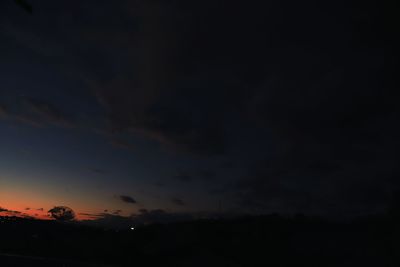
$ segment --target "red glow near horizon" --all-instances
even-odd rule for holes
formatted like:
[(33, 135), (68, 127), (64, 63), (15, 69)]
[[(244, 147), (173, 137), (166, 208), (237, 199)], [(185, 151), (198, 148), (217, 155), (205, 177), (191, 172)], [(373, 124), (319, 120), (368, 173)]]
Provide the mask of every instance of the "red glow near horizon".
[[(4, 211), (0, 212), (0, 217), (10, 217), (27, 218), (31, 218), (39, 220), (54, 220), (46, 211), (28, 210), (23, 211), (7, 210), (9, 211)], [(76, 214), (76, 219), (77, 221), (88, 220), (94, 220), (98, 218), (98, 217), (88, 215), (80, 214)]]
[[(48, 196), (48, 194), (42, 193), (37, 193), (18, 187), (18, 189), (0, 190), (1, 199), (0, 206), (4, 211), (0, 212), (0, 216), (5, 216), (9, 217), (14, 216), (22, 218), (31, 218), (43, 220), (52, 220), (48, 212), (49, 210), (58, 205), (50, 205), (47, 203), (66, 203), (59, 206), (67, 206), (73, 209), (76, 215), (76, 220), (91, 220), (96, 219), (92, 216), (88, 216), (91, 214), (96, 214), (101, 212), (96, 207), (95, 203), (87, 205), (80, 204), (84, 201), (79, 200), (65, 201), (59, 200)], [(19, 198), (24, 195), (23, 199)]]
[[(111, 214), (115, 211), (122, 209), (118, 201), (111, 202), (105, 198), (103, 199), (90, 198), (89, 196), (72, 193), (67, 194), (57, 193), (42, 189), (33, 190), (22, 185), (9, 183), (7, 188), (3, 187), (0, 187), (0, 207), (6, 211), (0, 212), (0, 216), (29, 217), (42, 220), (52, 220), (48, 213), (49, 210), (56, 206), (66, 206), (71, 208), (76, 214), (76, 220), (80, 221), (85, 220), (95, 220), (101, 218), (105, 210), (109, 210)], [(123, 212), (120, 214), (128, 216), (128, 215), (135, 211), (132, 207), (129, 211)]]

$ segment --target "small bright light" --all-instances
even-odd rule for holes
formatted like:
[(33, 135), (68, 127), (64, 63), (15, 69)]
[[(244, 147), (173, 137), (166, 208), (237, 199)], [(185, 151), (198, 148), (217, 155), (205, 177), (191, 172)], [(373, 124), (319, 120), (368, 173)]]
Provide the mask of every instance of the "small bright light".
[(135, 228), (133, 227), (129, 228), (132, 230), (135, 230)]

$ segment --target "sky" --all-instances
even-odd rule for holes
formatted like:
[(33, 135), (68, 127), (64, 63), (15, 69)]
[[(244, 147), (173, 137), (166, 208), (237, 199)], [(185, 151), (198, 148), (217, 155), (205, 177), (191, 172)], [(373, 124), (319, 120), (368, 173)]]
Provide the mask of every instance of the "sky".
[(326, 216), (345, 217), (384, 212), (390, 206), (398, 191), (399, 110), (394, 69), (398, 58), (388, 41), (394, 32), (395, 15), (383, 20), (383, 7), (374, 2), (324, 1), (266, 1), (234, 3), (230, 1), (143, 1), (67, 1), (31, 0), (32, 14), (10, 1), (0, 2), (0, 214), (22, 214), (47, 219), (47, 211), (55, 206), (70, 206), (81, 219), (121, 216), (169, 216), (203, 214), (265, 214), (275, 212), (286, 214), (302, 213)]

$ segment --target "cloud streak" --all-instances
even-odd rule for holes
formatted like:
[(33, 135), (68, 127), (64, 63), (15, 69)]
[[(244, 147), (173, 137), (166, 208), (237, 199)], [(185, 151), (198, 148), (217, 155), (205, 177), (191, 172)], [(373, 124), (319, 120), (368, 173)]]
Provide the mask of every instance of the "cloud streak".
[(36, 115), (42, 120), (47, 123), (66, 128), (71, 128), (76, 126), (72, 119), (66, 115), (60, 110), (55, 106), (47, 102), (29, 97), (25, 97), (24, 99), (30, 111)]
[(0, 215), (3, 216), (19, 216), (28, 217), (30, 216), (19, 211), (11, 210), (1, 207), (0, 208)]

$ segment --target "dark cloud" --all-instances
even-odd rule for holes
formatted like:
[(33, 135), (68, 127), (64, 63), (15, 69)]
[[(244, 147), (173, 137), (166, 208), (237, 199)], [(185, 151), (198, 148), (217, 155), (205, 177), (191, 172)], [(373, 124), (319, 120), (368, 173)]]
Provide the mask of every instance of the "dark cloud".
[(24, 209), (27, 210), (27, 211), (32, 209), (28, 207)]
[[(399, 128), (397, 124), (399, 109), (392, 73), (385, 72), (387, 47), (380, 32), (381, 27), (378, 7), (373, 9), (367, 5), (351, 8), (343, 1), (317, 4), (313, 1), (261, 2), (250, 5), (239, 3), (222, 4), (210, 1), (157, 1), (139, 1), (132, 12), (137, 21), (136, 39), (127, 53), (132, 61), (125, 66), (132, 71), (112, 77), (94, 88), (97, 99), (105, 110), (112, 130), (142, 136), (155, 140), (169, 148), (198, 155), (216, 155), (234, 153), (245, 173), (236, 182), (233, 177), (232, 186), (226, 188), (245, 209), (259, 211), (300, 211), (326, 213), (354, 212), (368, 207), (377, 212), (385, 202), (386, 192), (399, 185), (394, 176), (399, 172), (396, 166)], [(212, 180), (213, 176), (201, 171), (187, 169), (173, 177), (180, 181)]]
[[(225, 126), (240, 120), (240, 112), (248, 105), (246, 101), (263, 88), (259, 87), (277, 71), (284, 72), (285, 65), (292, 53), (301, 53), (297, 61), (306, 62), (307, 52), (301, 48), (306, 45), (295, 39), (303, 34), (311, 40), (307, 42), (317, 42), (321, 36), (315, 37), (311, 33), (326, 27), (331, 36), (323, 35), (327, 44), (336, 39), (341, 32), (319, 14), (330, 11), (328, 7), (316, 7), (309, 13), (315, 20), (322, 21), (322, 25), (311, 23), (311, 17), (304, 21), (304, 16), (296, 13), (287, 14), (286, 6), (277, 4), (237, 5), (219, 5), (209, 1), (197, 1), (190, 4), (155, 1), (152, 5), (140, 0), (135, 12), (139, 19), (141, 27), (138, 34), (146, 37), (140, 38), (133, 52), (136, 60), (133, 68), (138, 70), (138, 76), (132, 79), (127, 78), (114, 80), (105, 88), (96, 88), (95, 92), (100, 103), (107, 109), (109, 117), (114, 129), (143, 135), (175, 148), (199, 154), (219, 154), (225, 152), (227, 143), (226, 133), (231, 130)], [(281, 18), (285, 15), (289, 15), (299, 19), (299, 25), (293, 26)], [(350, 38), (351, 34), (344, 28), (341, 37)], [(319, 49), (310, 59), (318, 57)], [(276, 24), (278, 20), (279, 30), (271, 26)], [(296, 52), (296, 46), (302, 47)], [(283, 32), (288, 39), (282, 37)], [(204, 12), (208, 14), (205, 19)]]
[[(247, 207), (261, 207), (274, 210), (296, 210), (305, 209), (318, 210), (360, 208), (374, 185), (379, 187), (376, 198), (382, 199), (388, 184), (394, 185), (394, 181), (385, 170), (395, 168), (393, 159), (398, 157), (394, 152), (399, 146), (397, 121), (399, 112), (393, 77), (384, 73), (385, 43), (379, 32), (381, 26), (379, 8), (374, 10), (367, 6), (350, 8), (340, 1), (334, 3), (290, 2), (291, 9), (287, 8), (288, 3), (262, 2), (252, 5), (234, 4), (222, 5), (209, 1), (198, 1), (189, 3), (156, 1), (151, 5), (142, 1), (134, 11), (140, 21), (139, 40), (132, 52), (136, 60), (131, 67), (139, 72), (134, 78), (118, 77), (95, 89), (96, 96), (107, 112), (113, 130), (145, 136), (175, 149), (196, 154), (209, 155), (244, 151), (238, 156), (241, 167), (247, 169), (247, 174), (231, 189)], [(202, 175), (183, 172), (173, 177), (178, 180), (188, 182)], [(210, 179), (214, 176), (204, 172), (202, 177)]]
[(177, 198), (175, 197), (171, 199), (172, 203), (178, 206), (185, 206), (186, 204), (181, 198)]
[(322, 214), (330, 216), (336, 215), (343, 216), (353, 216), (358, 213), (365, 214), (383, 213), (392, 199), (392, 192), (398, 188), (398, 182), (395, 178), (399, 170), (389, 161), (377, 160), (369, 154), (374, 152), (365, 150), (363, 156), (359, 155), (354, 158), (348, 154), (345, 157), (342, 153), (338, 159), (332, 154), (326, 155), (319, 153), (312, 157), (307, 154), (296, 156), (295, 161), (285, 158), (271, 162), (266, 161), (253, 165), (248, 174), (243, 177), (231, 188), (226, 187), (225, 190), (235, 192), (238, 202), (248, 210), (260, 212), (288, 212), (293, 213), (300, 211), (307, 213)]
[(44, 211), (44, 209), (43, 208), (39, 208), (39, 209), (36, 210), (38, 211)]
[[(105, 106), (109, 113), (110, 120), (113, 128), (117, 131), (124, 131), (139, 135), (148, 137), (166, 145), (184, 151), (191, 151), (202, 154), (217, 153), (222, 152), (222, 132), (217, 123), (210, 125), (208, 119), (199, 117), (199, 122), (193, 121), (191, 115), (182, 109), (180, 110), (178, 104), (170, 103), (165, 106), (163, 102), (164, 98), (160, 95), (153, 99), (153, 96), (148, 96), (139, 90), (116, 89), (112, 90), (98, 90), (97, 93), (101, 103), (105, 103)], [(167, 97), (174, 102), (174, 98)], [(148, 103), (146, 107), (144, 103)]]
[(136, 204), (138, 202), (135, 199), (129, 196), (124, 195), (120, 195), (119, 198), (122, 201), (126, 203), (132, 204)]

